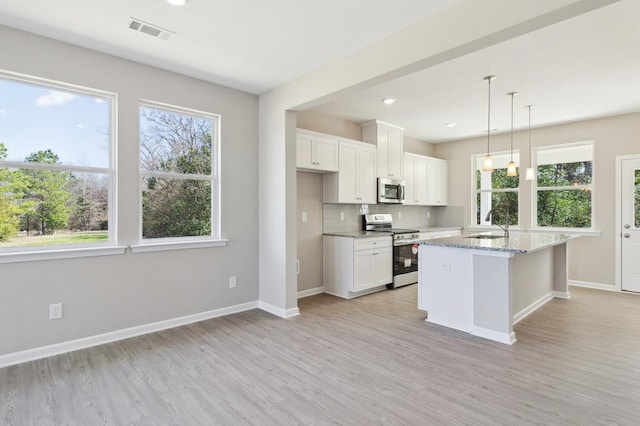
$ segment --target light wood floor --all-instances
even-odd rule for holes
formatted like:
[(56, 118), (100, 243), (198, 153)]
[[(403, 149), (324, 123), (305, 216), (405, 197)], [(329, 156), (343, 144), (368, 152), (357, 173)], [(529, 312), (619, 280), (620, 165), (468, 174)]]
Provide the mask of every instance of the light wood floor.
[(424, 314), (416, 309), (416, 285), (347, 301), (323, 294), (300, 300), (301, 315), (286, 321), (256, 310), (11, 367), (0, 369), (0, 425), (98, 425), (103, 424), (176, 425), (244, 424), (267, 425), (310, 424), (386, 425), (485, 424), (640, 425), (640, 297), (572, 287), (572, 300), (553, 300), (516, 326), (518, 342), (510, 347), (423, 322)]

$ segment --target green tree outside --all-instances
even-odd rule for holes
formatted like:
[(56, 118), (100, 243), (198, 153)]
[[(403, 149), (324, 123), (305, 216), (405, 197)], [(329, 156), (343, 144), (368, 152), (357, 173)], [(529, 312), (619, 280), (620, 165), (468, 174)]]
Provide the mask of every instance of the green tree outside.
[[(71, 173), (59, 171), (26, 169), (22, 171), (27, 180), (25, 199), (34, 203), (34, 210), (25, 214), (28, 218), (33, 217), (37, 220), (42, 235), (54, 233), (55, 229), (66, 228), (70, 214), (70, 209), (68, 205), (71, 199), (71, 193), (67, 190)], [(59, 157), (48, 149), (31, 154), (24, 160), (29, 163), (59, 164)], [(27, 231), (29, 231), (31, 224), (27, 218)]]
[(141, 113), (141, 122), (145, 123), (141, 136), (141, 165), (144, 170), (181, 174), (185, 178), (151, 176), (143, 178), (145, 187), (142, 193), (143, 223), (143, 238), (151, 238), (198, 236), (211, 235), (212, 209), (212, 191), (211, 182), (207, 179), (188, 179), (189, 175), (209, 176), (212, 171), (212, 146), (211, 123), (208, 119), (167, 111), (145, 108)]

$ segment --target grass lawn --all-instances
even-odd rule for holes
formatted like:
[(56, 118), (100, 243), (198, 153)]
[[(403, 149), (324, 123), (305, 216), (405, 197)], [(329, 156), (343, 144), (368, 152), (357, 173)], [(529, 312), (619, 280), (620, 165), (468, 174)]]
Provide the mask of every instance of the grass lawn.
[(80, 232), (58, 231), (54, 235), (20, 236), (13, 238), (6, 242), (0, 244), (0, 248), (4, 248), (6, 247), (55, 245), (66, 244), (93, 243), (107, 241), (108, 237), (108, 231), (90, 232)]

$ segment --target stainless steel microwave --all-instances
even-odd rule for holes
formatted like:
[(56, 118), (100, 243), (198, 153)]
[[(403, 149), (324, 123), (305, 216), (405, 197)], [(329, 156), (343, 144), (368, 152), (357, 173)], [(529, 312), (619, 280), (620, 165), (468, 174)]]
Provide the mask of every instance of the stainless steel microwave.
[(386, 178), (378, 178), (378, 203), (404, 203), (405, 187), (405, 182), (402, 180), (398, 180)]

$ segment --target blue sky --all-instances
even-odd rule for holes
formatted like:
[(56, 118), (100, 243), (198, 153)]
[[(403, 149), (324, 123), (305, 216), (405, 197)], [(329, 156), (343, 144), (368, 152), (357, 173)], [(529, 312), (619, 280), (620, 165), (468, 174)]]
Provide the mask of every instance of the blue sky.
[(14, 81), (0, 78), (0, 140), (8, 149), (8, 161), (23, 161), (29, 154), (42, 150), (50, 149), (57, 154), (62, 164), (101, 167), (109, 167), (108, 137), (110, 104), (108, 99)]

